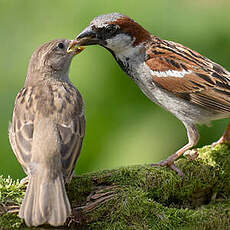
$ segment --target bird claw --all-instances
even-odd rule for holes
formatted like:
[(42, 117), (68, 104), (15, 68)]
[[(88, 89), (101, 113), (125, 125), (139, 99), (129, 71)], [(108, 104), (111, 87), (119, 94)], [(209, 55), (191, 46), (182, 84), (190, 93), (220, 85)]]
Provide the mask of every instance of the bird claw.
[(29, 182), (29, 176), (28, 176), (24, 177), (24, 178), (20, 180), (20, 184), (26, 186)]
[(224, 139), (223, 135), (218, 141), (212, 143), (211, 146), (213, 149), (216, 145), (221, 144), (227, 143)]
[(176, 166), (174, 163), (169, 166), (173, 171), (177, 172), (180, 177), (182, 177), (182, 179), (184, 179), (184, 175), (182, 171), (177, 167)]
[(182, 171), (177, 167), (176, 166), (174, 163), (175, 162), (171, 162), (169, 159), (162, 161), (158, 163), (150, 165), (154, 167), (159, 166), (164, 167), (162, 166), (167, 166), (174, 171), (177, 172), (178, 175), (182, 177), (183, 180), (184, 176), (184, 175)]

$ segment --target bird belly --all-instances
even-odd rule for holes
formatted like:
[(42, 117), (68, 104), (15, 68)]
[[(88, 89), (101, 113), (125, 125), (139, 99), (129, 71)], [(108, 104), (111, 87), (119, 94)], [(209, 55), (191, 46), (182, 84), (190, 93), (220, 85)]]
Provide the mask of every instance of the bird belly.
[(145, 67), (139, 68), (143, 71), (138, 71), (133, 75), (133, 79), (143, 92), (149, 99), (162, 107), (175, 115), (179, 119), (184, 122), (188, 122), (190, 123), (197, 124), (207, 123), (213, 120), (224, 118), (229, 116), (225, 115), (227, 114), (222, 114), (216, 113), (212, 111), (207, 110), (198, 105), (193, 104), (186, 100), (178, 97), (167, 91), (157, 86), (154, 82), (149, 70), (145, 69), (149, 67), (143, 66)]

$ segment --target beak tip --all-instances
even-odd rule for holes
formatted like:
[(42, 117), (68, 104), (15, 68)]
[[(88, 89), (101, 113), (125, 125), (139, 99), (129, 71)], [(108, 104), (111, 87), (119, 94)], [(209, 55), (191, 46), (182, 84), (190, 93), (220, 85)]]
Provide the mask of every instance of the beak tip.
[(77, 54), (81, 52), (86, 48), (82, 46), (77, 46), (78, 42), (75, 40), (73, 40), (70, 44), (68, 48), (67, 49), (67, 53), (72, 53)]

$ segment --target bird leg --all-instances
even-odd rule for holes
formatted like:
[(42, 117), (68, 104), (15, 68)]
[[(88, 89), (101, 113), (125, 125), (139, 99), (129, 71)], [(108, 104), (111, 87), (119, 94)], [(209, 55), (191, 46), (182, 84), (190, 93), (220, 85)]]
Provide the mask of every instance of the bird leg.
[(229, 123), (226, 130), (225, 131), (223, 135), (218, 141), (213, 143), (212, 146), (213, 147), (217, 145), (218, 144), (224, 144), (222, 143), (230, 144), (230, 121)]
[(188, 124), (184, 123), (185, 126), (187, 130), (188, 141), (189, 140), (187, 144), (180, 149), (175, 153), (169, 157), (167, 159), (156, 164), (152, 164), (152, 166), (167, 166), (178, 173), (181, 177), (183, 177), (183, 173), (179, 168), (178, 169), (174, 163), (174, 161), (178, 159), (181, 155), (194, 146), (198, 143), (200, 135), (195, 125), (193, 124)]

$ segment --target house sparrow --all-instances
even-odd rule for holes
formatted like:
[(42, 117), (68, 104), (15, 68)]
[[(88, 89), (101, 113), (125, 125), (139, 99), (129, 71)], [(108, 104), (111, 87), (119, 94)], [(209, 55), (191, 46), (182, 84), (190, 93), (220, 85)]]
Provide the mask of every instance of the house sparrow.
[[(199, 139), (199, 133), (195, 124), (209, 123), (207, 122), (218, 119), (225, 118), (230, 116), (230, 73), (221, 66), (196, 52), (180, 44), (171, 41), (163, 40), (156, 36), (151, 34), (135, 21), (128, 17), (119, 13), (111, 13), (113, 14), (102, 15), (93, 19), (88, 27), (82, 31), (72, 43), (69, 47), (93, 45), (97, 44), (104, 47), (110, 51), (120, 66), (139, 87), (148, 98), (172, 113), (182, 122), (187, 130), (188, 143), (167, 159), (155, 165), (162, 166), (168, 166), (179, 173), (182, 177), (183, 173), (175, 166), (174, 161), (182, 155), (187, 150), (196, 145)], [(225, 133), (219, 142), (230, 142), (230, 124)]]
[(83, 50), (80, 46), (67, 51), (70, 40), (61, 39), (49, 42), (43, 45), (34, 52), (29, 63), (28, 72), (24, 86), (17, 95), (13, 114), (12, 123), (9, 129), (9, 137), (12, 148), (18, 160), (22, 166), (29, 179), (28, 186), (19, 213), (19, 217), (24, 219), (27, 226), (37, 226), (46, 223), (55, 226), (63, 225), (71, 213), (71, 209), (65, 188), (65, 183), (69, 183), (74, 170), (75, 165), (80, 153), (85, 132), (85, 125), (84, 104), (82, 96), (70, 81), (68, 75), (72, 58)]

